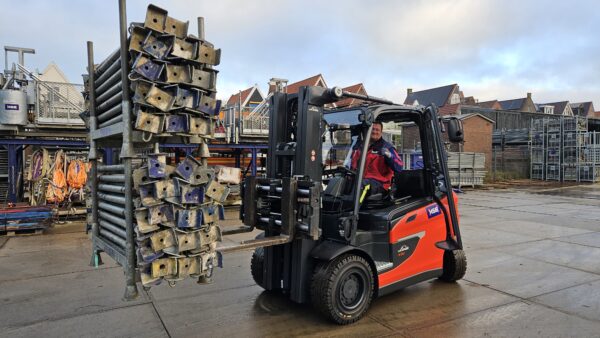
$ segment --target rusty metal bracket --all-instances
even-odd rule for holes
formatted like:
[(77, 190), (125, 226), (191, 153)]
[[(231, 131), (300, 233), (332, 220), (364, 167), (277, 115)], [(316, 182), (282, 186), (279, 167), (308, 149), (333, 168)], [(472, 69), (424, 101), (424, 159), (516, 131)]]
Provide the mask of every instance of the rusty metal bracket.
[(205, 113), (210, 115), (214, 115), (216, 114), (218, 109), (217, 108), (218, 102), (215, 98), (210, 95), (202, 95), (200, 102), (197, 109)]
[(134, 71), (139, 74), (151, 81), (155, 81), (159, 79), (165, 64), (152, 61), (151, 59), (140, 53), (134, 62), (133, 67)]
[(135, 215), (137, 226), (138, 231), (141, 233), (146, 234), (160, 229), (157, 225), (151, 224), (149, 222), (148, 209), (146, 208), (140, 208), (136, 210), (135, 211)]
[(166, 34), (177, 36), (175, 37), (182, 39), (187, 36), (188, 32), (189, 21), (184, 22), (175, 19), (167, 15), (164, 30)]
[(191, 209), (178, 209), (176, 212), (176, 220), (177, 218), (176, 224), (178, 228), (185, 229), (197, 229), (201, 227), (202, 223), (202, 210), (198, 208), (193, 208)]
[(223, 203), (229, 194), (231, 189), (227, 186), (221, 184), (216, 181), (212, 180), (207, 188), (206, 195), (214, 200), (218, 201), (219, 203)]
[(150, 30), (143, 28), (145, 27), (133, 25), (131, 28), (131, 32), (129, 44), (129, 51), (133, 51), (141, 53), (144, 52), (142, 48), (149, 34), (150, 34)]
[(167, 18), (167, 11), (161, 8), (154, 5), (149, 5), (147, 9), (144, 25), (145, 28), (148, 28), (158, 32), (163, 33), (164, 31)]
[(151, 105), (159, 109), (164, 112), (166, 112), (172, 109), (175, 99), (175, 93), (170, 93), (172, 92), (166, 90), (169, 88), (164, 88), (165, 90), (161, 89), (157, 86), (153, 85), (149, 91), (146, 96), (146, 102)]
[(196, 89), (186, 89), (178, 87), (177, 93), (174, 105), (179, 108), (184, 108), (193, 109), (198, 106), (199, 102), (200, 102), (201, 92)]
[(134, 108), (134, 114), (136, 115), (135, 128), (141, 130), (155, 134), (161, 133), (164, 128), (164, 114), (155, 114), (149, 113), (149, 108), (136, 105)]
[(174, 38), (173, 47), (171, 54), (172, 56), (182, 58), (188, 60), (193, 60), (196, 53), (196, 48), (197, 43), (184, 40), (185, 39)]
[(165, 131), (169, 133), (185, 133), (189, 132), (189, 120), (187, 115), (183, 114), (172, 114), (172, 115), (166, 115)]
[(191, 85), (206, 90), (213, 92), (216, 91), (216, 82), (217, 74), (215, 70), (204, 70), (196, 68), (193, 68), (192, 73), (192, 78)]
[[(166, 64), (166, 83), (190, 83), (192, 76), (191, 66), (187, 65), (174, 65)], [(179, 92), (178, 95), (179, 97)]]
[(193, 134), (211, 138), (214, 137), (214, 125), (212, 119), (208, 118), (200, 117), (190, 117), (190, 133)]
[(140, 184), (141, 184), (149, 180), (148, 171), (148, 167), (139, 167), (141, 168), (134, 169), (132, 174), (134, 189), (137, 190)]
[(137, 80), (132, 82), (132, 85), (134, 89), (133, 102), (135, 104), (148, 104), (146, 101), (146, 96), (151, 89), (153, 85), (152, 83), (146, 80), (140, 79)]
[(152, 262), (152, 277), (156, 278), (157, 277), (175, 277), (177, 274), (177, 259), (173, 258), (162, 258), (156, 260)]
[(198, 49), (196, 61), (205, 64), (215, 66), (220, 64), (221, 54), (221, 49), (215, 49), (213, 45), (207, 42), (198, 43)]
[(195, 169), (193, 174), (190, 178), (190, 182), (195, 185), (203, 184), (207, 184), (209, 182), (215, 177), (215, 173), (214, 169), (210, 169), (202, 166), (200, 166)]
[(201, 163), (196, 160), (193, 156), (188, 155), (184, 160), (180, 162), (180, 163), (176, 168), (176, 173), (178, 174), (187, 181), (191, 183), (191, 177), (192, 179), (194, 173), (201, 165)]
[(172, 46), (172, 39), (161, 39), (157, 37), (152, 34), (148, 34), (142, 46), (142, 50), (149, 54), (158, 59), (162, 59), (168, 55), (171, 50)]
[(148, 163), (148, 178), (166, 178), (166, 153), (156, 153), (147, 155)]

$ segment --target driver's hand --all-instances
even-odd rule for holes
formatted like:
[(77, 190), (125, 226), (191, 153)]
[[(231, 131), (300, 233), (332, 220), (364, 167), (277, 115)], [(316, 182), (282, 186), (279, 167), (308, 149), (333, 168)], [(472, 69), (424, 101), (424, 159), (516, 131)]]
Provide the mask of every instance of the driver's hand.
[(382, 151), (382, 155), (389, 159), (393, 156), (392, 155), (389, 149), (384, 148)]

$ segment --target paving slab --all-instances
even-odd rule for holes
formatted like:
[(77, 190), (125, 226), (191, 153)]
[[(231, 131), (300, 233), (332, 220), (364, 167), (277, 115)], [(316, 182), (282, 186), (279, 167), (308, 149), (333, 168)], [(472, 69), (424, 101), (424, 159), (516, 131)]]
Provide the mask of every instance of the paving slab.
[(0, 246), (0, 257), (25, 253), (36, 252), (43, 252), (55, 249), (63, 249), (80, 248), (90, 244), (89, 238), (82, 232), (76, 232), (78, 233), (55, 234), (32, 236), (14, 237), (3, 246)]
[(578, 235), (569, 236), (557, 238), (554, 240), (565, 242), (578, 244), (593, 247), (600, 248), (600, 232), (592, 232), (594, 233), (589, 233)]
[(492, 307), (513, 302), (519, 299), (503, 293), (466, 281), (460, 281), (456, 283), (448, 283), (435, 280), (418, 284), (383, 297), (374, 301), (372, 307), (369, 312), (369, 316), (397, 330), (407, 329), (429, 325), (456, 318), (475, 312)]
[(458, 319), (412, 331), (410, 335), (416, 337), (481, 337), (485, 336), (496, 337), (597, 337), (600, 331), (600, 322), (596, 322), (570, 315), (535, 304), (523, 302), (516, 302), (495, 308), (468, 315)]
[(218, 336), (225, 337), (242, 336), (247, 337), (316, 336), (320, 337), (375, 336), (393, 332), (389, 328), (368, 317), (353, 325), (341, 326), (330, 323), (322, 317), (308, 304), (296, 304), (283, 295), (275, 292), (268, 292), (255, 285), (237, 289), (233, 292), (225, 290), (208, 296), (204, 295), (182, 299), (157, 301), (157, 308), (170, 334), (174, 337), (188, 337), (199, 336), (214, 337)]
[(151, 304), (145, 304), (96, 313), (56, 320), (44, 321), (22, 327), (0, 331), (0, 337), (59, 337), (63, 338), (72, 337), (168, 337), (168, 336), (162, 325)]
[(532, 301), (543, 304), (547, 306), (591, 320), (600, 321), (600, 281), (587, 283), (536, 297), (531, 299)]
[[(96, 269), (89, 265), (91, 254), (91, 246), (89, 243), (78, 247), (63, 249), (56, 249), (44, 251), (30, 252), (8, 256), (0, 257), (0, 265), (2, 273), (0, 273), (0, 282), (7, 281), (15, 281), (23, 279), (57, 275), (74, 272), (87, 271)], [(105, 256), (103, 268), (113, 267), (118, 265), (111, 259)], [(14, 241), (12, 239), (9, 243)]]
[(500, 247), (520, 243), (535, 241), (541, 239), (538, 237), (519, 234), (487, 228), (467, 225), (461, 225), (460, 229), (461, 231), (462, 239), (465, 250)]
[(541, 241), (512, 245), (510, 248), (510, 254), (539, 260), (598, 274), (600, 278), (600, 248), (591, 247), (582, 245), (551, 240), (543, 240)]
[[(536, 260), (507, 254), (497, 249), (484, 249), (467, 252), (468, 262), (468, 267), (465, 279), (518, 297), (527, 298), (600, 279), (598, 275)], [(506, 252), (511, 252), (510, 247), (506, 247)]]
[(54, 276), (6, 282), (0, 282), (0, 306), (2, 314), (0, 322), (0, 332), (10, 328), (29, 325), (37, 322), (57, 320), (89, 313), (93, 313), (110, 310), (114, 308), (129, 306), (140, 303), (149, 302), (149, 298), (142, 292), (137, 300), (130, 302), (123, 301), (125, 279), (122, 268), (115, 267), (110, 269), (87, 271), (65, 274)]
[(564, 226), (550, 225), (538, 222), (513, 220), (505, 220), (496, 222), (479, 224), (482, 227), (489, 228), (502, 231), (514, 233), (527, 236), (536, 237), (542, 239), (574, 235), (586, 233), (590, 233), (591, 231), (586, 229), (572, 228), (566, 225)]

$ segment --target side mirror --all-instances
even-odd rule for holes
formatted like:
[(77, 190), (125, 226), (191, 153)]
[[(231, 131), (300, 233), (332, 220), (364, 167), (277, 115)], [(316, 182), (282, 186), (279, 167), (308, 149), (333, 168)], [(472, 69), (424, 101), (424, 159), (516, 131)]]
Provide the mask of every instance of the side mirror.
[(448, 138), (450, 142), (455, 143), (463, 142), (464, 140), (464, 135), (462, 121), (456, 118), (453, 117), (448, 120), (447, 134), (448, 132)]

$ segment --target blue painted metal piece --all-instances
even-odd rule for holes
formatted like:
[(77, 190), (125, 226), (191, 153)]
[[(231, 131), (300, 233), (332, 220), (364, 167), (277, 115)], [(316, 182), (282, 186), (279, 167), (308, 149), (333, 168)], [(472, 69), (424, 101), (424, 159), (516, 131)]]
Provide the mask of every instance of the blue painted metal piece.
[(188, 185), (181, 185), (181, 204), (200, 204), (204, 202), (204, 198), (205, 192), (203, 186), (198, 186), (196, 187)]
[(198, 161), (191, 156), (186, 156), (186, 158), (177, 166), (176, 171), (177, 173), (187, 181), (189, 181), (196, 169), (198, 167), (201, 165)]
[(158, 153), (156, 154), (151, 154), (147, 155), (148, 157), (148, 174), (150, 178), (166, 178), (166, 153)]
[(166, 115), (166, 122), (165, 126), (166, 132), (171, 133), (185, 133), (189, 132), (189, 128), (188, 117), (187, 115)]
[(202, 209), (178, 209), (177, 212), (177, 224), (176, 222), (178, 228), (187, 229), (197, 229), (201, 227), (202, 223)]

